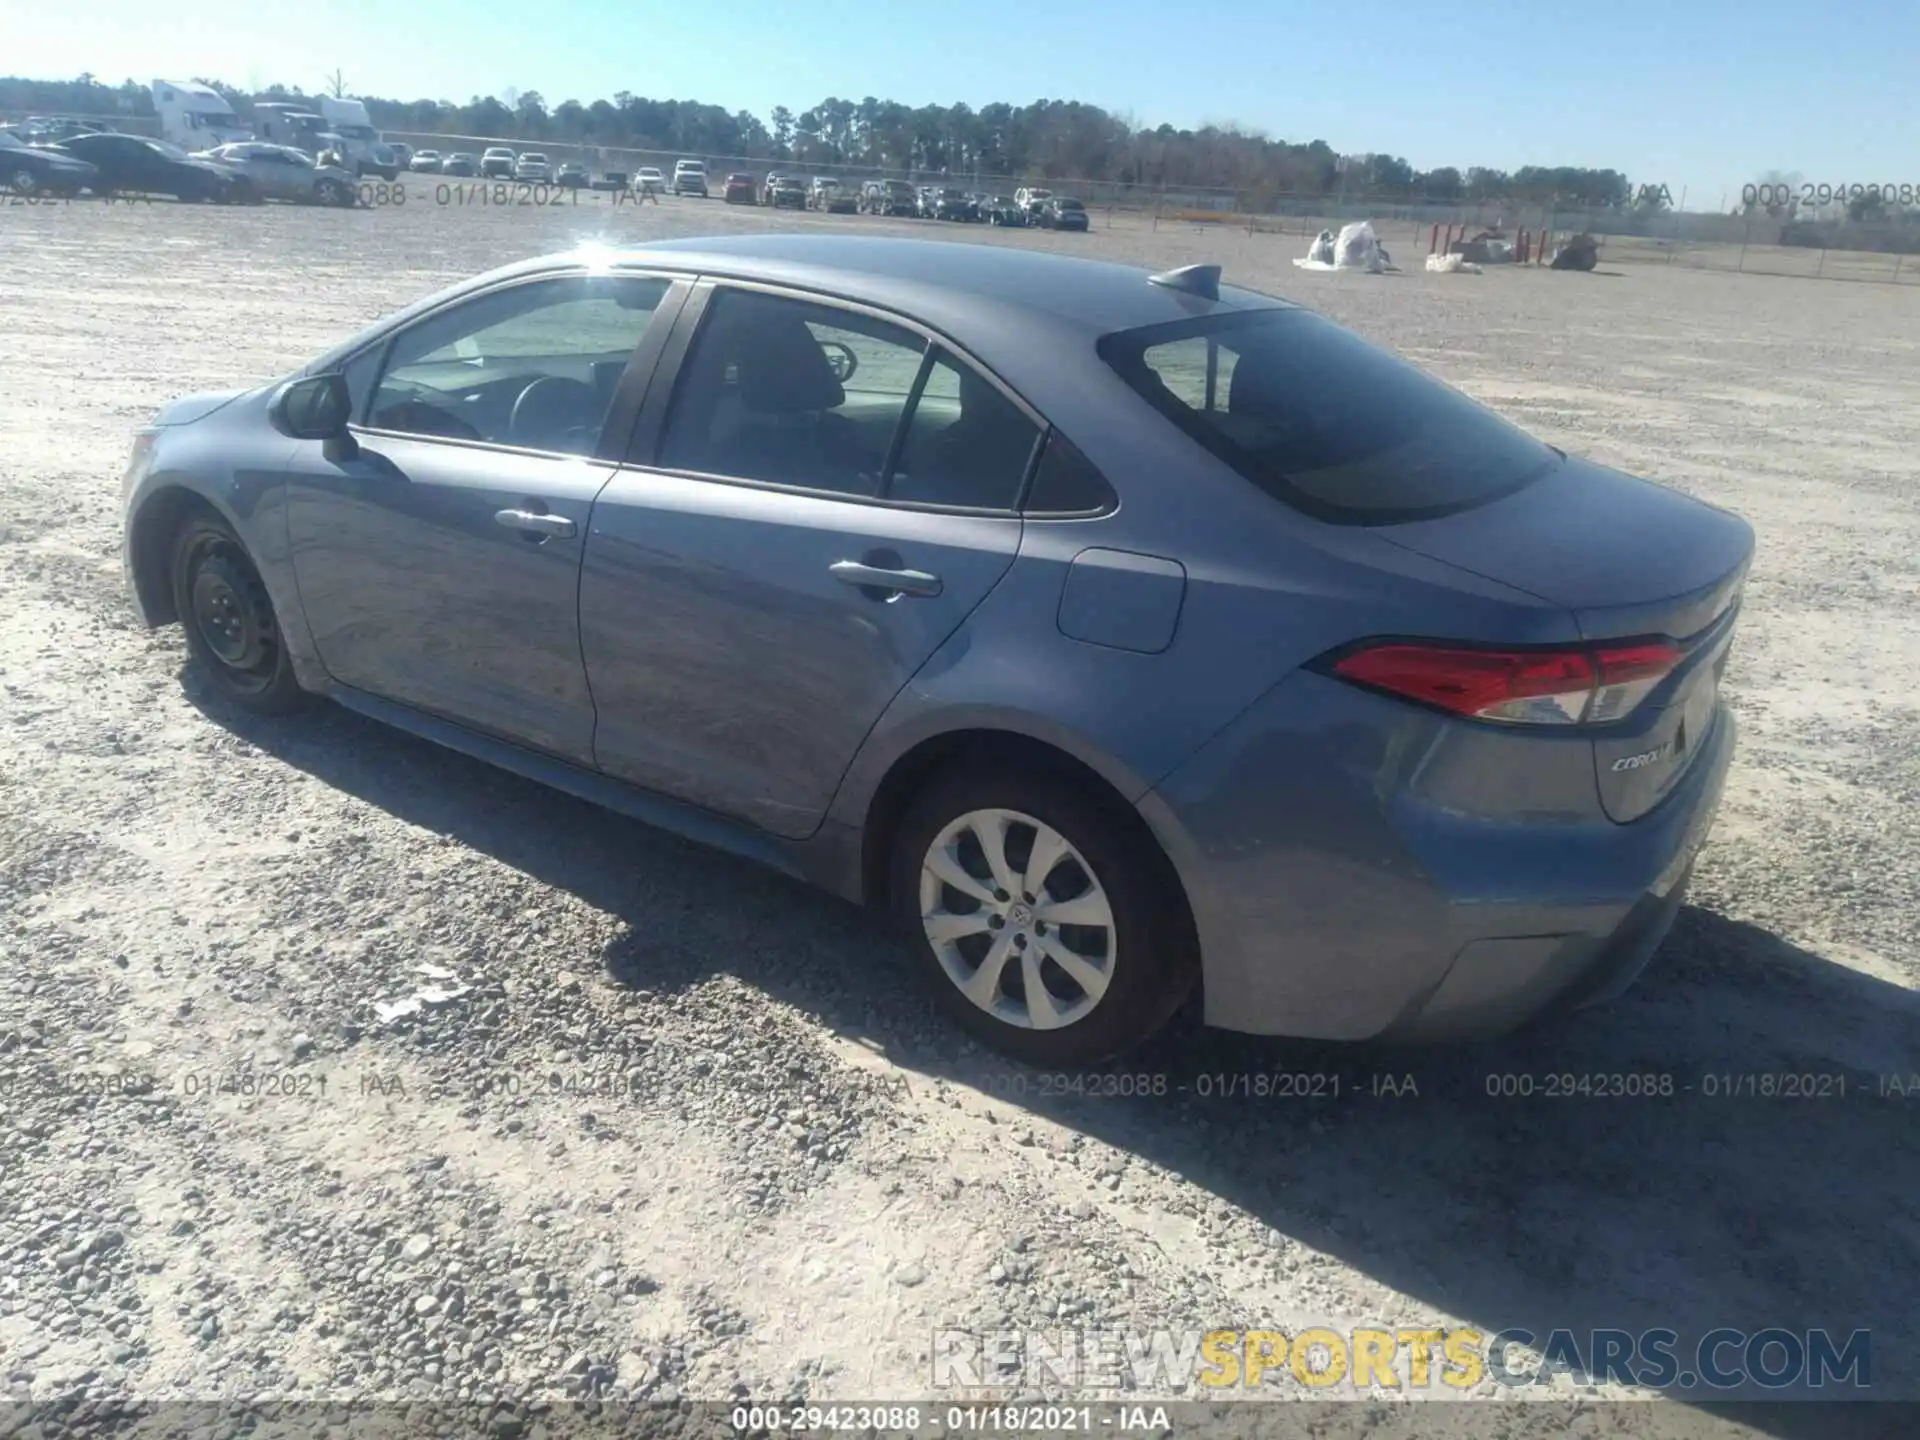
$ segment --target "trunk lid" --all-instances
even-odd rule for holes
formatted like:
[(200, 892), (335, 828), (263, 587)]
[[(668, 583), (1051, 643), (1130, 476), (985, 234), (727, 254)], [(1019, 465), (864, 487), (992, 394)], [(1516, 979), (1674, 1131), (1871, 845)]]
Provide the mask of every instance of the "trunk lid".
[(1378, 527), (1373, 533), (1407, 549), (1522, 590), (1573, 611), (1588, 639), (1662, 634), (1680, 640), (1706, 630), (1735, 597), (1753, 551), (1753, 531), (1742, 518), (1663, 486), (1570, 456), (1550, 474), (1502, 499), (1442, 518)]
[(1678, 784), (1704, 747), (1717, 713), (1718, 682), (1726, 664), (1754, 539), (1751, 527), (1738, 516), (1644, 480), (1571, 456), (1551, 474), (1500, 500), (1443, 518), (1379, 527), (1374, 533), (1406, 549), (1537, 596), (1571, 611), (1584, 637), (1595, 642), (1660, 637), (1680, 643), (1686, 655), (1680, 665), (1627, 717), (1595, 731), (1594, 760), (1601, 803), (1611, 819), (1625, 823), (1649, 812)]

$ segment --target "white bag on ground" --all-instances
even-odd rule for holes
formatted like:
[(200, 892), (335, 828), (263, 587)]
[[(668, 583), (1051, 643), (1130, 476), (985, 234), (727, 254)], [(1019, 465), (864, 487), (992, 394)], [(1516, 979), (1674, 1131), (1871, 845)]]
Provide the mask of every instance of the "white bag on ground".
[(1336, 243), (1335, 266), (1340, 269), (1362, 269), (1372, 273), (1380, 273), (1386, 269), (1388, 262), (1368, 221), (1349, 223), (1341, 230)]

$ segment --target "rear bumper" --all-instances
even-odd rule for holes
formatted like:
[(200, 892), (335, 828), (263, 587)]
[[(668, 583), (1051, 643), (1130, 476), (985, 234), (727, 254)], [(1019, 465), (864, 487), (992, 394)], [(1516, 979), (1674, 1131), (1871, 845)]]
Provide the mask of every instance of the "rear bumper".
[(1490, 818), (1422, 793), (1429, 774), (1446, 770), (1447, 725), (1317, 676), (1292, 676), (1139, 801), (1181, 875), (1201, 943), (1206, 1021), (1231, 1030), (1336, 1040), (1465, 1040), (1507, 1033), (1546, 1013), (1601, 1002), (1626, 989), (1656, 952), (1682, 902), (1693, 858), (1714, 819), (1735, 745), (1735, 723), (1723, 703), (1692, 767), (1658, 808), (1628, 825), (1585, 814), (1516, 792), (1511, 814)]

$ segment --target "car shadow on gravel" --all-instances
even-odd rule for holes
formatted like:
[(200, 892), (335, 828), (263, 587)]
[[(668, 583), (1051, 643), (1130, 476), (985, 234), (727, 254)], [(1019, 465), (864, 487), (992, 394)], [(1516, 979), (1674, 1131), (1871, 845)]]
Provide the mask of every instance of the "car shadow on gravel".
[[(1594, 1330), (1673, 1330), (1679, 1370), (1691, 1374), (1698, 1339), (1715, 1328), (1825, 1330), (1841, 1348), (1855, 1330), (1871, 1331), (1872, 1389), (1830, 1383), (1828, 1397), (1920, 1398), (1911, 1345), (1919, 1270), (1920, 997), (1755, 928), (1690, 905), (1650, 969), (1624, 998), (1491, 1045), (1408, 1051), (1278, 1041), (1202, 1029), (1190, 1009), (1145, 1052), (1098, 1074), (1053, 1077), (1009, 1064), (959, 1039), (901, 963), (905, 950), (875, 918), (810, 888), (329, 706), (292, 720), (264, 721), (195, 695), (214, 722), (329, 785), (573, 895), (624, 922), (601, 960), (614, 982), (665, 997), (728, 973), (909, 1068), (1011, 1102), (1204, 1190), (1252, 1220), (1242, 1234), (1217, 1216), (1194, 1216), (1261, 1269), (1320, 1251), (1429, 1307), (1487, 1330), (1571, 1331), (1586, 1357)], [(1753, 1410), (1745, 1422), (1782, 1437), (1839, 1434), (1824, 1404)], [(1088, 1196), (1151, 1206), (1160, 1191), (1123, 1173), (1118, 1189)], [(1764, 1390), (1693, 1387), (1688, 1399), (1769, 1398)], [(1260, 1326), (1265, 1316), (1202, 1316), (1209, 1324)], [(1716, 1352), (1723, 1366), (1743, 1364), (1738, 1346)]]

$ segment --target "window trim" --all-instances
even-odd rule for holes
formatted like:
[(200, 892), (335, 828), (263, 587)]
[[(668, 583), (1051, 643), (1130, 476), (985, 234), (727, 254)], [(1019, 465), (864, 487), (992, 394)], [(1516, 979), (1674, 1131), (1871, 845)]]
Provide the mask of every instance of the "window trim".
[[(349, 429), (358, 436), (456, 447), (486, 453), (616, 464), (627, 448), (643, 399), (693, 284), (691, 276), (666, 270), (618, 267), (599, 273), (583, 263), (511, 277), (481, 290), (466, 291), (386, 331), (365, 346), (339, 359), (330, 369), (343, 374), (347, 367), (369, 354), (379, 352), (379, 364), (364, 406), (349, 422)], [(427, 435), (369, 425), (365, 418), (386, 375), (392, 349), (400, 337), (472, 303), (525, 286), (582, 278), (665, 280), (668, 286), (629, 357), (615, 388), (594, 452), (586, 455), (490, 441)]]
[[(832, 292), (791, 284), (702, 273), (677, 318), (673, 338), (654, 375), (669, 382), (651, 386), (622, 467), (686, 479), (914, 512), (996, 517), (1020, 517), (1046, 437), (1055, 427), (996, 373), (943, 332), (915, 318)], [(705, 329), (712, 301), (723, 290), (750, 291), (875, 319), (918, 335), (923, 342), (920, 367), (890, 444), (879, 495), (866, 495), (659, 465), (658, 461), (667, 421), (688, 372), (687, 362)], [(982, 507), (937, 504), (888, 498), (886, 489), (936, 348), (987, 381), (1035, 427), (1036, 433), (1024, 470), (1008, 506)]]

